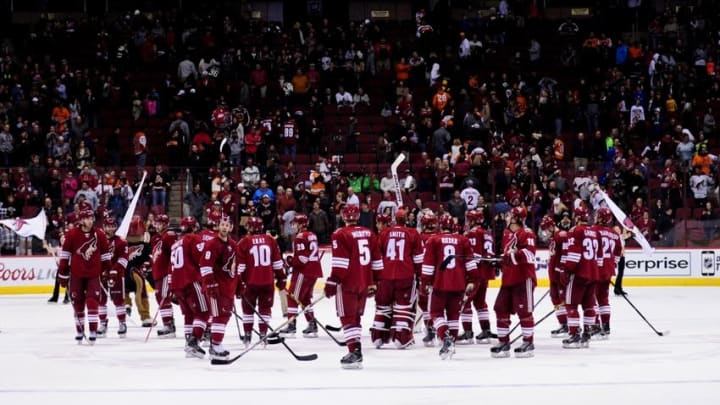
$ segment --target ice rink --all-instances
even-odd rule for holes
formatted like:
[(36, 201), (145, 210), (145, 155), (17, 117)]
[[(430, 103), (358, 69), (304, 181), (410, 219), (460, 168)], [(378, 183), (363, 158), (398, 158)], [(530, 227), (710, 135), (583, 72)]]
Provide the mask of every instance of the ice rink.
[[(183, 351), (184, 339), (160, 340), (153, 336), (148, 343), (143, 343), (147, 329), (136, 325), (140, 322), (134, 312), (127, 339), (118, 340), (112, 308), (109, 335), (93, 347), (75, 344), (71, 306), (59, 304), (47, 305), (45, 296), (0, 296), (0, 404), (177, 404), (181, 403), (256, 404), (433, 404), (488, 404), (493, 403), (564, 404), (716, 404), (720, 395), (720, 287), (647, 287), (631, 289), (629, 297), (658, 330), (671, 330), (670, 336), (658, 337), (622, 298), (613, 296), (612, 340), (592, 342), (590, 349), (562, 350), (560, 339), (551, 339), (548, 332), (557, 326), (554, 316), (536, 327), (536, 353), (533, 359), (491, 359), (488, 345), (458, 346), (453, 360), (441, 361), (437, 349), (422, 347), (420, 334), (415, 334), (419, 344), (406, 351), (372, 348), (367, 334), (375, 303), (369, 300), (364, 321), (364, 370), (341, 370), (338, 359), (346, 352), (320, 331), (320, 338), (286, 340), (298, 354), (318, 353), (319, 360), (299, 363), (280, 345), (259, 348), (229, 366), (211, 366), (208, 360), (186, 359)], [(318, 304), (317, 315), (321, 322), (339, 326), (332, 301), (324, 300)], [(242, 350), (235, 324), (232, 320), (227, 329), (225, 346), (235, 355)], [(551, 310), (548, 297), (535, 309), (536, 320)], [(272, 324), (281, 324), (277, 300)], [(497, 289), (491, 289), (488, 299), (493, 302)], [(546, 290), (540, 287), (535, 294), (537, 300)], [(298, 322), (299, 331), (305, 327), (304, 318)]]

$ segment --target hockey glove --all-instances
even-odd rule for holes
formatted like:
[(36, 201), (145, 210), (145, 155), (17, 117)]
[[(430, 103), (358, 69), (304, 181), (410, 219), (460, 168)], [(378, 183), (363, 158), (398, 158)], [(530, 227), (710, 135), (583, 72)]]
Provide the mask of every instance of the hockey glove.
[(279, 279), (277, 280), (276, 281), (276, 286), (279, 291), (284, 291), (286, 288), (286, 279)]
[(115, 287), (118, 282), (118, 274), (117, 270), (110, 270), (108, 273), (107, 280), (107, 284), (108, 288), (111, 288)]
[(336, 295), (337, 293), (337, 280), (331, 277), (327, 279), (324, 289), (325, 297), (330, 298)]
[(555, 269), (558, 282), (562, 287), (567, 287), (568, 283), (569, 285), (571, 273), (569, 271), (560, 269)]
[(202, 278), (202, 291), (209, 297), (217, 298), (218, 292), (218, 285), (216, 280), (213, 275), (208, 275)]

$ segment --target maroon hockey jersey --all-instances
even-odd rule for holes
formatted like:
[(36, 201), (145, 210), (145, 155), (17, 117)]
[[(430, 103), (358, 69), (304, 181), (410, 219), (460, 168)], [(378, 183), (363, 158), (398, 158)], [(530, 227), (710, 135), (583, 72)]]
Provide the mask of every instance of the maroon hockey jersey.
[(597, 281), (599, 277), (598, 263), (602, 261), (602, 254), (597, 232), (594, 228), (586, 225), (577, 225), (568, 232), (568, 240), (561, 259), (561, 264), (565, 270), (578, 276), (590, 280)]
[(151, 245), (152, 275), (154, 280), (159, 280), (169, 274), (171, 270), (170, 259), (172, 245), (177, 241), (178, 237), (175, 232), (166, 230), (161, 234), (154, 234), (151, 240)]
[(172, 268), (171, 277), (171, 289), (181, 289), (194, 282), (199, 282), (201, 279), (199, 265), (201, 256), (204, 249), (204, 241), (203, 243), (199, 234), (186, 234), (174, 243), (171, 248), (171, 264)]
[(332, 235), (332, 268), (331, 277), (339, 281), (343, 291), (358, 293), (365, 292), (370, 285), (375, 284), (373, 270), (381, 270), (382, 262), (376, 244), (376, 238), (370, 230), (358, 225), (350, 225), (343, 228), (337, 229)]
[(305, 230), (299, 233), (295, 236), (293, 243), (294, 254), (292, 262), (293, 272), (298, 272), (308, 277), (319, 278), (323, 276), (318, 248), (319, 248), (317, 237), (313, 232)]
[[(426, 241), (422, 269), (422, 279), (424, 285), (432, 285), (435, 290), (454, 292), (465, 290), (467, 283), (476, 281), (479, 277), (476, 261), (472, 259), (473, 253), (470, 243), (465, 236), (454, 233), (435, 234)], [(449, 261), (445, 269), (439, 269), (440, 264), (450, 255), (456, 257)]]
[(99, 277), (103, 271), (110, 269), (112, 255), (109, 250), (109, 242), (104, 232), (97, 228), (93, 228), (88, 232), (83, 232), (79, 226), (70, 230), (66, 233), (65, 238), (60, 255), (60, 262), (58, 267), (58, 271), (60, 275), (66, 276), (70, 274), (77, 277)]
[(269, 235), (265, 234), (255, 234), (246, 236), (237, 243), (236, 253), (237, 263), (237, 270), (243, 283), (250, 286), (264, 286), (273, 284), (273, 279), (279, 280), (285, 278), (282, 260), (279, 248), (276, 240)]
[[(492, 234), (481, 227), (477, 226), (468, 231), (466, 235), (475, 255), (485, 258), (495, 258), (494, 247), (494, 242)], [(483, 280), (492, 280), (496, 278), (495, 269), (491, 263), (487, 261), (478, 261), (479, 277)]]
[(391, 280), (402, 279), (412, 279), (415, 275), (420, 276), (424, 250), (422, 240), (418, 232), (414, 229), (399, 225), (395, 225), (383, 230), (378, 237), (378, 245), (382, 259), (383, 265), (375, 279)]
[(533, 280), (533, 285), (536, 286), (536, 264), (535, 260), (536, 244), (536, 238), (534, 232), (526, 227), (513, 232), (506, 228), (503, 238), (502, 286), (513, 286), (525, 282), (529, 278)]

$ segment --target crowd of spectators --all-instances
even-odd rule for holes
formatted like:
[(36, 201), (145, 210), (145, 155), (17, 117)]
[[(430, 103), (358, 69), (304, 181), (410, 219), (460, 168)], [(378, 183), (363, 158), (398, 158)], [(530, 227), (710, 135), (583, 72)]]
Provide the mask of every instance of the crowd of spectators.
[[(372, 227), (375, 213), (397, 209), (393, 183), (385, 169), (399, 152), (410, 156), (399, 181), (415, 221), (423, 206), (452, 213), (462, 225), (467, 208), (481, 207), (489, 220), (522, 203), (531, 212), (529, 225), (536, 228), (545, 212), (553, 214), (561, 226), (574, 205), (594, 202), (594, 187), (603, 187), (655, 243), (675, 243), (665, 235), (678, 219), (678, 211), (698, 209), (697, 219), (716, 219), (718, 203), (717, 131), (715, 113), (720, 107), (720, 83), (715, 64), (720, 44), (720, 9), (711, 1), (653, 12), (637, 33), (603, 24), (606, 15), (562, 22), (546, 19), (533, 2), (501, 2), (491, 10), (468, 10), (459, 21), (432, 10), (417, 10), (410, 22), (312, 20), (278, 24), (240, 17), (219, 8), (196, 12), (139, 10), (113, 17), (43, 19), (0, 43), (0, 216), (31, 216), (42, 206), (50, 219), (50, 240), (56, 239), (66, 217), (80, 201), (87, 201), (99, 212), (122, 218), (143, 170), (149, 170), (141, 201), (145, 213), (169, 210), (172, 184), (183, 186), (183, 213), (204, 222), (210, 212), (219, 210), (237, 217), (239, 234), (248, 216), (261, 216), (268, 231), (287, 237), (293, 212), (308, 212), (311, 227), (324, 242), (339, 223), (339, 207), (348, 203), (361, 205), (361, 221)], [(382, 117), (382, 128), (370, 138), (375, 162), (363, 162), (362, 170), (348, 170), (347, 154), (363, 154), (369, 139), (360, 129), (367, 117)], [(3, 253), (12, 250), (6, 231), (1, 236)]]

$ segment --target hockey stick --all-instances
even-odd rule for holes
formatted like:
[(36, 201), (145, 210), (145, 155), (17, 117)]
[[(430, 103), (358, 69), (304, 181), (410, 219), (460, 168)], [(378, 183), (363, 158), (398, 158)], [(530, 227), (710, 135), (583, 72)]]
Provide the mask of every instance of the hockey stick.
[(494, 262), (499, 262), (503, 259), (497, 258), (489, 258), (476, 255), (449, 255), (440, 263), (439, 270), (441, 271), (445, 270), (451, 261), (457, 258), (460, 259), (470, 259), (479, 261)]
[[(555, 308), (553, 308), (550, 312), (545, 315), (539, 320), (536, 322), (535, 322), (534, 326), (537, 326), (549, 317), (555, 313)], [(522, 338), (523, 335), (521, 333), (520, 335), (513, 339), (509, 344), (511, 344), (511, 345), (521, 338)]]
[(146, 335), (144, 342), (147, 343), (153, 329), (156, 324), (156, 321), (161, 309), (169, 295), (169, 294), (165, 296), (164, 296), (159, 305), (155, 313), (151, 324)]
[(273, 332), (273, 335), (269, 335), (264, 338), (258, 333), (260, 336), (260, 342), (264, 341), (268, 342), (271, 339), (275, 339), (276, 336), (279, 340), (279, 343), (283, 345), (294, 358), (299, 361), (312, 361), (317, 359), (318, 355), (314, 353), (306, 355), (299, 355), (294, 352), (287, 344), (282, 337), (277, 334), (276, 329), (273, 329), (270, 325), (255, 308), (243, 295), (242, 299), (245, 304), (251, 307), (255, 315), (257, 315), (262, 322), (266, 325), (271, 332)]
[[(629, 299), (626, 294), (621, 295), (625, 300), (650, 327), (658, 336), (666, 336), (671, 332), (668, 330), (662, 331), (662, 332), (657, 330), (648, 320), (639, 310)], [(615, 284), (611, 280), (611, 284), (614, 286)]]
[(338, 332), (342, 331), (342, 328), (327, 324), (326, 326), (325, 324), (325, 329), (327, 329), (329, 331)]
[[(265, 340), (261, 339), (236, 356), (232, 358), (224, 360), (222, 359), (212, 359), (211, 362), (212, 365), (226, 365), (234, 363), (236, 361), (254, 349)], [(302, 314), (307, 310), (308, 310), (320, 301), (326, 297), (323, 295), (298, 313), (281, 324), (276, 328), (278, 329), (282, 328), (286, 326), (293, 320), (298, 316)]]
[[(338, 340), (329, 330), (331, 326), (323, 326), (323, 324), (317, 320), (315, 316), (316, 325), (322, 329), (336, 344), (343, 347), (347, 345), (347, 343), (343, 341)], [(297, 304), (302, 305), (297, 297), (293, 294), (288, 292), (287, 296), (294, 300)], [(336, 330), (338, 331), (342, 330), (338, 328), (340, 330)]]
[[(281, 337), (273, 335), (264, 339), (266, 343), (270, 345), (279, 344), (285, 339)], [(240, 328), (239, 321), (242, 317), (236, 311), (233, 307), (233, 314), (237, 325), (239, 337), (242, 342), (242, 332)], [(253, 328), (252, 330), (257, 336), (262, 338), (262, 336), (257, 330)]]
[(406, 158), (404, 154), (400, 153), (393, 163), (392, 163), (390, 168), (393, 181), (393, 184), (397, 202), (399, 208), (403, 206), (402, 192), (400, 186), (397, 171), (399, 166)]

